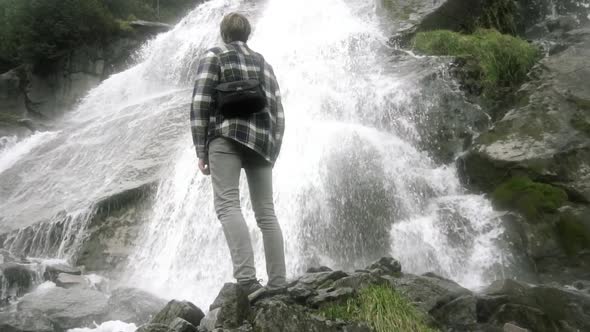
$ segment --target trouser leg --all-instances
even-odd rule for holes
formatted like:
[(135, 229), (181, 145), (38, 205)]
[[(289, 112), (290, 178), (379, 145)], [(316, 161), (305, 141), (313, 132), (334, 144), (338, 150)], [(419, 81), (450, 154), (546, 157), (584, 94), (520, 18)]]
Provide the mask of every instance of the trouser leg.
[(286, 285), (286, 273), (283, 236), (280, 226), (276, 217), (273, 200), (272, 179), (272, 165), (265, 163), (258, 165), (246, 165), (246, 173), (249, 186), (251, 200), (257, 223), (262, 232), (266, 262), (266, 267), (269, 279), (268, 284), (269, 287), (282, 287)]
[(213, 187), (215, 209), (222, 226), (232, 258), (234, 277), (240, 282), (256, 279), (253, 250), (248, 229), (240, 208), (239, 185), (239, 179), (242, 166), (241, 152), (234, 142), (224, 138), (216, 138), (209, 145), (209, 162)]

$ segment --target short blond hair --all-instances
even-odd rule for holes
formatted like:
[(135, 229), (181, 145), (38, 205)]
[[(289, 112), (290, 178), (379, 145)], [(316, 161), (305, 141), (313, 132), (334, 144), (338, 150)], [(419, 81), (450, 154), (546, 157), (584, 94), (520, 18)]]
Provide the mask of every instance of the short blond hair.
[(220, 26), (221, 35), (224, 42), (228, 43), (236, 41), (248, 42), (247, 41), (251, 32), (251, 26), (247, 18), (243, 15), (236, 12), (233, 12), (226, 15), (223, 19)]

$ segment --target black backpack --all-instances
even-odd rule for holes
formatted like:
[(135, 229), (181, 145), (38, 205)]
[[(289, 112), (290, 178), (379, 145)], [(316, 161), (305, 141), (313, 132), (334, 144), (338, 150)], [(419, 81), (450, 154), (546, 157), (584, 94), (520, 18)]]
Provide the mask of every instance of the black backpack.
[[(263, 111), (267, 105), (267, 99), (262, 87), (262, 83), (257, 79), (249, 79), (230, 82), (222, 83), (215, 88), (216, 92), (216, 100), (218, 112), (227, 117), (242, 117)], [(263, 66), (260, 65), (261, 75), (264, 75)]]

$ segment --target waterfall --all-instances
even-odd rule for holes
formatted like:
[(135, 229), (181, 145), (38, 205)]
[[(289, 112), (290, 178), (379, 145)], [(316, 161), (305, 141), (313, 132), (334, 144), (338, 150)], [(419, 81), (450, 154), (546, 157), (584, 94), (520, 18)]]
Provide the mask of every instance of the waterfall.
[[(287, 126), (283, 149), (274, 171), (275, 207), (285, 237), (288, 277), (293, 277), (315, 264), (350, 270), (362, 268), (373, 259), (388, 254), (400, 259), (406, 272), (420, 273), (433, 271), (474, 289), (493, 279), (502, 254), (495, 241), (502, 232), (497, 214), (482, 196), (468, 194), (459, 182), (455, 166), (438, 164), (419, 148), (418, 121), (437, 105), (425, 92), (416, 74), (428, 59), (406, 56), (403, 65), (392, 60), (382, 19), (371, 2), (356, 0), (271, 0), (258, 5), (246, 0), (210, 0), (192, 11), (171, 31), (158, 36), (143, 47), (133, 68), (111, 77), (94, 90), (59, 124), (59, 131), (39, 133), (20, 143), (8, 144), (0, 153), (0, 229), (16, 230), (34, 226), (32, 220), (53, 219), (62, 213), (70, 224), (83, 225), (96, 208), (95, 204), (108, 195), (146, 183), (159, 183), (147, 220), (122, 282), (141, 287), (167, 298), (187, 299), (206, 309), (223, 283), (232, 280), (230, 258), (223, 234), (214, 212), (210, 179), (199, 174), (189, 128), (188, 113), (195, 63), (206, 48), (219, 43), (218, 25), (225, 12), (239, 9), (248, 13), (255, 28), (249, 46), (262, 53), (273, 67), (282, 90)], [(247, 183), (242, 175), (241, 200), (255, 250), (258, 276), (265, 279), (262, 243), (249, 202)], [(62, 238), (83, 237), (79, 227), (60, 228)], [(73, 254), (63, 248), (53, 252), (61, 258)]]

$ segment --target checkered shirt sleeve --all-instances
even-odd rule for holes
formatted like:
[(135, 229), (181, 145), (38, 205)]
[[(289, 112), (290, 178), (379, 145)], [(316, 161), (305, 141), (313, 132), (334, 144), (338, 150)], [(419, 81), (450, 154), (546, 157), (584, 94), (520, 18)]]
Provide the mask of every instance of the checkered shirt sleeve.
[(213, 51), (208, 51), (200, 60), (197, 71), (196, 80), (193, 93), (190, 116), (192, 136), (198, 158), (203, 159), (208, 159), (207, 146), (207, 140), (210, 117), (210, 113), (215, 107), (214, 95), (215, 89), (219, 82), (219, 76), (220, 68), (218, 56)]

